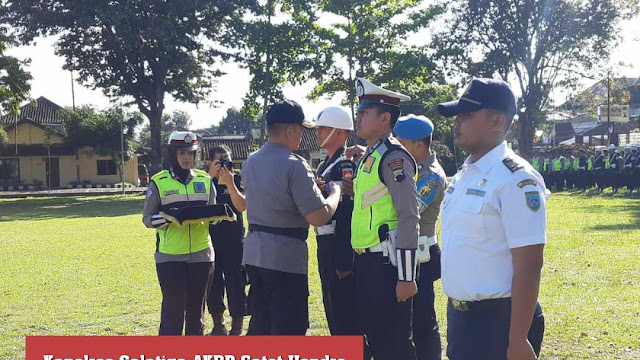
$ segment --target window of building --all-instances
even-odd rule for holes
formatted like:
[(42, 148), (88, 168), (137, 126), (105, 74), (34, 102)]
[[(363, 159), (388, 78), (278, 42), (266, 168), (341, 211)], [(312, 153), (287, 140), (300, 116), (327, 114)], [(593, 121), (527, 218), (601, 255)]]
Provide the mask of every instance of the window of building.
[(97, 160), (97, 174), (100, 175), (117, 175), (117, 167), (114, 161), (112, 160)]
[(16, 183), (20, 181), (19, 162), (19, 158), (0, 158), (0, 184), (11, 184)]

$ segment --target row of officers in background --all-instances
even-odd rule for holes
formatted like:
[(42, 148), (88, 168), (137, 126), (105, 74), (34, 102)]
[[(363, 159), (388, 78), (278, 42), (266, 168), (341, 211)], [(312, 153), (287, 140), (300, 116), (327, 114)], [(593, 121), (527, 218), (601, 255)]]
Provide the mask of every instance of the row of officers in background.
[[(311, 123), (296, 102), (288, 100), (274, 104), (267, 112), (268, 142), (246, 160), (240, 176), (226, 168), (231, 155), (227, 148), (211, 153), (209, 174), (191, 169), (195, 157), (192, 133), (180, 133), (170, 137), (172, 168), (155, 175), (147, 194), (143, 222), (156, 230), (156, 267), (163, 296), (160, 335), (171, 335), (204, 333), (204, 309), (207, 302), (214, 322), (213, 334), (226, 334), (223, 297), (226, 289), (232, 321), (231, 334), (241, 334), (243, 316), (251, 315), (247, 335), (305, 335), (309, 327), (308, 226), (314, 226), (324, 309), (331, 335), (363, 335), (364, 358), (380, 360), (442, 359), (442, 350), (435, 310), (434, 282), (441, 278), (447, 301), (447, 356), (450, 360), (481, 359), (537, 359), (544, 335), (544, 316), (537, 300), (546, 234), (546, 202), (548, 195), (543, 177), (507, 146), (504, 140), (516, 112), (516, 98), (505, 82), (491, 79), (474, 79), (459, 100), (437, 105), (444, 117), (454, 117), (455, 144), (471, 154), (449, 182), (430, 145), (434, 125), (427, 117), (411, 114), (400, 118), (400, 103), (411, 98), (375, 85), (362, 78), (355, 82), (359, 103), (355, 120), (338, 107), (327, 108)], [(217, 203), (231, 204), (239, 220), (246, 208), (248, 234), (242, 236), (244, 224), (216, 220), (206, 233), (203, 228), (207, 221), (184, 227), (162, 215), (168, 208)], [(303, 127), (316, 128), (318, 145), (329, 153), (314, 173), (303, 158), (295, 154), (302, 137)], [(357, 135), (366, 141), (366, 147), (345, 147), (354, 123)], [(436, 223), (442, 211), (441, 237), (436, 233)], [(247, 281), (250, 286), (247, 297), (244, 292)]]
[(545, 152), (538, 151), (533, 154), (531, 165), (543, 175), (550, 189), (553, 185), (558, 192), (564, 189), (577, 189), (583, 192), (595, 186), (600, 194), (608, 187), (612, 188), (614, 194), (617, 194), (620, 188), (626, 187), (626, 196), (631, 196), (635, 188), (640, 188), (640, 156), (638, 156), (638, 146), (626, 146), (620, 149), (614, 145), (607, 146), (597, 146), (592, 149), (581, 148), (577, 151), (569, 149), (562, 150), (558, 149)]

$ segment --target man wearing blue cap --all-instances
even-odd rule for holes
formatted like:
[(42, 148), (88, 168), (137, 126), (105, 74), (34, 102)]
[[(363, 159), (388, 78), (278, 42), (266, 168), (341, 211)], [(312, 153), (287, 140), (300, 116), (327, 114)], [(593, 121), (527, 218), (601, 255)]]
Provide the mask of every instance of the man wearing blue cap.
[(432, 122), (424, 116), (410, 114), (399, 119), (394, 129), (394, 133), (400, 142), (414, 158), (418, 166), (417, 196), (418, 200), (420, 217), (419, 224), (419, 242), (417, 254), (419, 263), (418, 290), (413, 302), (413, 332), (418, 360), (440, 360), (442, 355), (439, 329), (434, 306), (435, 298), (433, 283), (440, 278), (440, 249), (437, 243), (436, 224), (440, 211), (440, 207), (446, 187), (446, 174), (436, 158), (436, 153), (431, 150), (431, 143), (434, 127)]
[(418, 224), (419, 218), (416, 183), (417, 175), (417, 166), (414, 159), (407, 151), (391, 134), (400, 113), (400, 101), (411, 100), (408, 96), (387, 90), (362, 79), (358, 79), (356, 86), (360, 101), (355, 122), (358, 135), (366, 141), (367, 148), (358, 165), (356, 175), (353, 181), (354, 203), (351, 226), (351, 244), (355, 252), (354, 271), (359, 315), (371, 354), (375, 360), (416, 360), (415, 346), (412, 339), (412, 298), (417, 292), (417, 268)]
[(539, 354), (544, 331), (544, 319), (540, 305), (537, 301), (546, 235), (546, 187), (542, 177), (529, 163), (514, 153), (504, 141), (516, 112), (516, 100), (511, 88), (503, 81), (491, 79), (474, 79), (459, 100), (438, 105), (438, 112), (447, 117), (455, 116), (454, 127), (454, 143), (470, 154), (445, 191), (442, 214), (442, 286), (448, 300), (447, 356), (451, 360), (490, 360), (535, 359)]

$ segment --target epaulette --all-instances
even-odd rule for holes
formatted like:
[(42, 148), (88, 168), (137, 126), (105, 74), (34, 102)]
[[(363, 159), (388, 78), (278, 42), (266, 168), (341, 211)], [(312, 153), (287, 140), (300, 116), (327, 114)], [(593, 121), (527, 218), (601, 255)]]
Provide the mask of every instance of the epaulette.
[(210, 178), (210, 176), (207, 172), (197, 169), (193, 169), (193, 170), (196, 175), (196, 177)]
[(151, 177), (152, 180), (161, 179), (165, 178), (168, 176), (169, 172), (168, 170), (162, 170)]
[(524, 168), (524, 165), (515, 159), (511, 157), (507, 157), (502, 160), (502, 163), (513, 173), (517, 172), (516, 171)]

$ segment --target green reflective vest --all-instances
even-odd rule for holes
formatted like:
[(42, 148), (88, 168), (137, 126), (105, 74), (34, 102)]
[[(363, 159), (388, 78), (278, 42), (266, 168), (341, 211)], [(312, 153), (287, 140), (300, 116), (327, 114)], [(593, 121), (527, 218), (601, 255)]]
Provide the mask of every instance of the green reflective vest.
[[(378, 233), (378, 227), (386, 224), (389, 232), (398, 228), (397, 214), (387, 187), (381, 180), (380, 164), (384, 162), (384, 157), (392, 151), (406, 151), (395, 138), (390, 137), (379, 144), (371, 154), (360, 162), (353, 182), (354, 196), (354, 208), (352, 213), (351, 232), (351, 240), (352, 248), (357, 249), (371, 248), (381, 242)], [(417, 170), (417, 166), (414, 161), (413, 167)], [(415, 171), (415, 178), (417, 181), (417, 171)]]
[(547, 173), (549, 166), (549, 161), (551, 161), (547, 158), (544, 158), (543, 161), (543, 172)]
[(573, 169), (574, 171), (578, 171), (579, 169), (579, 158), (577, 157), (575, 157), (573, 161)]
[(532, 161), (532, 165), (535, 170), (539, 172), (540, 170), (540, 165), (539, 158), (537, 157), (533, 157)]
[[(209, 200), (211, 189), (211, 178), (205, 171), (195, 170), (195, 177), (186, 185), (173, 178), (169, 170), (164, 170), (154, 175), (151, 179), (157, 186), (161, 202), (161, 211), (171, 208), (179, 208), (189, 206), (206, 205)], [(209, 228), (209, 222), (204, 221), (197, 224), (189, 224), (182, 227), (173, 223), (163, 229), (156, 229), (157, 247), (157, 252), (168, 254), (183, 254), (194, 253), (208, 248), (210, 243)]]
[(566, 157), (564, 163), (564, 170), (567, 171), (571, 169), (572, 165), (572, 159), (570, 157)]
[(610, 158), (608, 156), (604, 156), (604, 167), (606, 170), (610, 169)]
[(554, 158), (552, 162), (552, 171), (555, 172), (560, 172), (562, 169), (562, 163), (560, 158)]
[(593, 171), (593, 160), (590, 156), (587, 160), (587, 170), (589, 171)]

